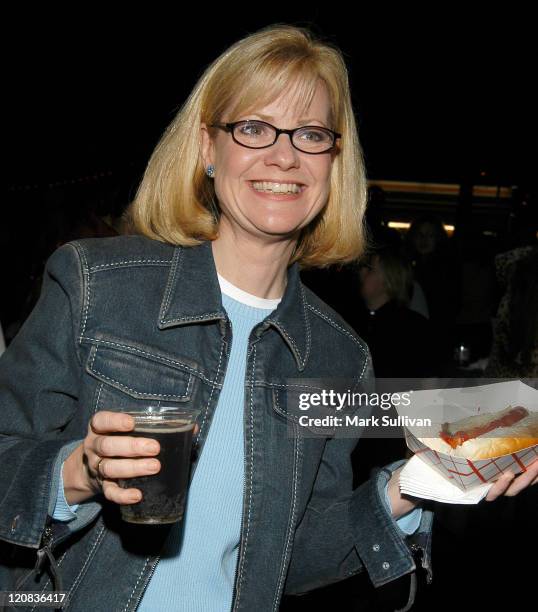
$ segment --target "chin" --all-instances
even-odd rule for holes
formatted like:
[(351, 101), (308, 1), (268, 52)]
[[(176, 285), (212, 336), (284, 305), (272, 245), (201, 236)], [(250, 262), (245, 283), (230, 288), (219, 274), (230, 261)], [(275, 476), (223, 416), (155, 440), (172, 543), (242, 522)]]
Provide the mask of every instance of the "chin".
[(278, 235), (291, 235), (299, 230), (302, 225), (301, 220), (285, 218), (273, 218), (269, 219), (265, 218), (263, 219), (252, 219), (253, 225), (260, 231), (267, 234)]
[(299, 229), (298, 224), (282, 223), (260, 223), (255, 225), (258, 230), (264, 234), (267, 234), (275, 236), (291, 237), (292, 236), (299, 233)]

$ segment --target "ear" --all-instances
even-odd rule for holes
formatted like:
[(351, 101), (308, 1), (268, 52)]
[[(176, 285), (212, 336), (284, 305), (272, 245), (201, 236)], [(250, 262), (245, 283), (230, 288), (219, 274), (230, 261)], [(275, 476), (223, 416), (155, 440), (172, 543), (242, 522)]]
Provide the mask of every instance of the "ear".
[(201, 122), (200, 131), (200, 150), (203, 164), (205, 169), (210, 165), (214, 165), (214, 144), (210, 134), (207, 124)]

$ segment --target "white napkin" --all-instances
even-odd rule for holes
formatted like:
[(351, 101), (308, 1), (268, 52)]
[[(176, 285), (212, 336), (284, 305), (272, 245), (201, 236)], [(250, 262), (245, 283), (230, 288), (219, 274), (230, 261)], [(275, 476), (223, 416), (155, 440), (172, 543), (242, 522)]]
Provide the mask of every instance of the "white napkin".
[(486, 496), (493, 483), (484, 483), (464, 492), (415, 454), (407, 463), (400, 474), (400, 489), (401, 493), (445, 503), (460, 504), (476, 504)]

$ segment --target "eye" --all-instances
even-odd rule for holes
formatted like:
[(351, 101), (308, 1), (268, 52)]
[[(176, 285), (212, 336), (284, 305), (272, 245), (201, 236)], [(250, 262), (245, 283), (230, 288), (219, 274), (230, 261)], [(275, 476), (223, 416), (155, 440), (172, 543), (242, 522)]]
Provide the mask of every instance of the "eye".
[(305, 128), (297, 133), (298, 137), (303, 141), (306, 141), (314, 143), (322, 143), (327, 142), (331, 140), (329, 133), (321, 129)]
[(251, 121), (243, 124), (238, 125), (236, 129), (237, 129), (240, 135), (251, 137), (257, 137), (262, 136), (266, 133), (267, 129), (265, 125), (261, 123)]

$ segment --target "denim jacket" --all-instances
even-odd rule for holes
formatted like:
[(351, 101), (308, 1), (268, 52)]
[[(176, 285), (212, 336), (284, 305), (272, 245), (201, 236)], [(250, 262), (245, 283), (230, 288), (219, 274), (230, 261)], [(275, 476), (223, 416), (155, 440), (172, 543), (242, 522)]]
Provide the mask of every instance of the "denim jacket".
[[(48, 261), (42, 293), (37, 306), (0, 361), (0, 591), (18, 588), (45, 592), (61, 588), (69, 593), (69, 610), (135, 611), (156, 566), (169, 526), (135, 526), (121, 521), (118, 507), (99, 496), (79, 506), (75, 520), (65, 524), (51, 521), (62, 462), (86, 435), (90, 417), (98, 410), (127, 410), (144, 400), (201, 409), (195, 447), (199, 456), (208, 433), (226, 371), (232, 332), (221, 298), (210, 242), (186, 248), (134, 236), (76, 241), (59, 248)], [(338, 315), (301, 284), (297, 263), (289, 267), (287, 289), (277, 309), (253, 329), (249, 341), (244, 410), (245, 468), (242, 527), (232, 609), (236, 611), (277, 611), (282, 595), (302, 593), (365, 571), (376, 588), (415, 570), (417, 555), (431, 579), (430, 563), (432, 512), (424, 509), (418, 531), (407, 538), (392, 517), (383, 496), (386, 482), (403, 461), (373, 471), (369, 480), (353, 491), (350, 454), (358, 440), (352, 438), (288, 436), (288, 426), (297, 429), (286, 409), (286, 390), (289, 379), (339, 377), (364, 381), (373, 375), (367, 347)]]

